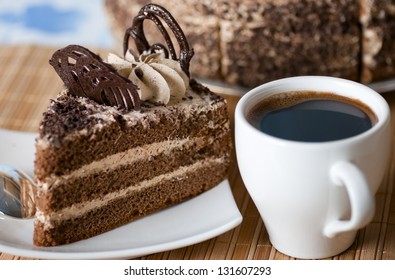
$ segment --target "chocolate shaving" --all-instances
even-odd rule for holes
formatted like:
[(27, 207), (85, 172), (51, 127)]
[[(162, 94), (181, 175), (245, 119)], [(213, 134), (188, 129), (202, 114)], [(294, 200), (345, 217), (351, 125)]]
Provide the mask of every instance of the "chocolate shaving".
[[(132, 27), (128, 28), (125, 33), (123, 45), (124, 55), (129, 48), (129, 38), (134, 39), (137, 50), (141, 53), (146, 52), (153, 53), (158, 50), (163, 50), (167, 59), (170, 52), (170, 55), (173, 60), (179, 60), (181, 68), (189, 77), (189, 67), (190, 61), (195, 52), (190, 48), (187, 40), (181, 28), (171, 14), (164, 8), (155, 4), (148, 4), (143, 7), (135, 18), (134, 18)], [(169, 50), (166, 49), (163, 45), (159, 44), (150, 45), (147, 40), (144, 33), (143, 23), (145, 19), (151, 20), (155, 23), (165, 40)], [(180, 47), (180, 54), (178, 59), (176, 53), (176, 52), (172, 41), (160, 18), (167, 24), (174, 34), (177, 41)]]
[(49, 62), (63, 81), (71, 94), (78, 96), (90, 98), (98, 103), (117, 107), (126, 111), (135, 110), (140, 110), (141, 104), (138, 92), (138, 87), (130, 81), (119, 75), (110, 65), (103, 62), (100, 57), (84, 47), (76, 45), (70, 45), (55, 52)]

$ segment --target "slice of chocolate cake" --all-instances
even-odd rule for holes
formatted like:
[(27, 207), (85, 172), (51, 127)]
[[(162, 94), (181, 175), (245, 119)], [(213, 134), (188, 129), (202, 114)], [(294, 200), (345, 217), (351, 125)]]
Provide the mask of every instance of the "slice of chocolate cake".
[[(226, 102), (189, 77), (189, 62), (193, 54), (179, 26), (165, 9), (156, 5), (145, 5), (136, 17), (131, 28), (125, 32), (124, 59), (111, 54), (107, 62), (81, 46), (69, 46), (56, 52), (50, 62), (64, 82), (66, 89), (54, 100), (44, 114), (36, 144), (35, 177), (37, 183), (36, 198), (37, 208), (34, 229), (34, 244), (38, 246), (50, 246), (69, 243), (91, 237), (117, 227), (158, 210), (191, 198), (214, 187), (226, 178), (230, 159), (231, 137)], [(143, 22), (146, 18), (157, 24), (168, 46), (168, 50), (161, 44), (149, 45), (143, 31)], [(180, 46), (180, 54), (178, 59), (169, 35), (163, 25), (162, 20), (169, 26)], [(129, 38), (135, 39), (140, 58), (133, 57), (129, 49)]]
[(360, 17), (362, 32), (361, 47), (362, 45), (362, 64), (361, 69), (362, 75), (361, 80), (365, 83), (387, 79), (395, 77), (395, 2), (392, 0), (360, 0)]

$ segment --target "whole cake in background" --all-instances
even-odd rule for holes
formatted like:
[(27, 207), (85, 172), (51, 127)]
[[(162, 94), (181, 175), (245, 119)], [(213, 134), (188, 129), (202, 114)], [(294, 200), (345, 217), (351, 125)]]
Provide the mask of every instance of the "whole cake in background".
[[(216, 186), (226, 178), (230, 160), (231, 136), (226, 101), (189, 77), (189, 65), (193, 53), (179, 25), (165, 8), (151, 4), (143, 7), (134, 19), (131, 27), (126, 30), (124, 40), (124, 57), (110, 53), (106, 62), (86, 48), (73, 44), (55, 52), (50, 62), (65, 84), (65, 88), (50, 105), (42, 120), (36, 144), (35, 179), (37, 183), (36, 198), (37, 209), (34, 226), (34, 244), (40, 246), (53, 246), (85, 239), (115, 228), (138, 218), (196, 196)], [(149, 44), (144, 32), (143, 22), (154, 22), (164, 39), (162, 43)], [(172, 39), (178, 42), (179, 48), (174, 47)], [(136, 49), (129, 46), (134, 39)], [(175, 34), (170, 37), (168, 27)]]
[[(184, 27), (184, 30), (195, 50), (195, 62), (191, 67), (191, 73), (196, 76), (222, 81), (229, 84), (253, 87), (268, 81), (280, 78), (299, 75), (324, 75), (341, 77), (366, 83), (395, 77), (395, 5), (393, 0), (263, 0), (184, 0), (180, 1), (164, 0), (156, 0), (155, 3), (169, 7)], [(130, 16), (143, 4), (150, 2), (146, 0), (105, 0), (106, 10), (114, 33), (121, 39), (124, 28), (130, 24)]]

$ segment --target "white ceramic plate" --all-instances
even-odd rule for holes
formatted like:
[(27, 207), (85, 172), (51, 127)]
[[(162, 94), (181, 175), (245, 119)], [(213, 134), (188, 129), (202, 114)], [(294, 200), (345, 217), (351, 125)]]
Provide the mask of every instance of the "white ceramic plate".
[[(23, 220), (0, 214), (0, 252), (26, 257), (50, 259), (115, 259), (132, 258), (191, 245), (211, 238), (221, 234), (235, 227), (241, 223), (242, 217), (234, 200), (228, 181), (225, 180), (213, 189), (185, 202), (153, 214), (103, 234), (81, 241), (66, 245), (51, 247), (37, 247), (33, 245), (33, 219)], [(0, 130), (0, 163), (14, 166), (22, 169), (29, 174), (33, 173), (34, 146), (34, 134), (28, 133)]]

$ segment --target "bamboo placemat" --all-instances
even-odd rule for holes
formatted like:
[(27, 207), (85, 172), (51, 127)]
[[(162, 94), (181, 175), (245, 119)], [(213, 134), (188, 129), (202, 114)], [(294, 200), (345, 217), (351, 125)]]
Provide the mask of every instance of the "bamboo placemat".
[[(0, 128), (36, 132), (42, 115), (49, 103), (49, 99), (55, 97), (62, 87), (62, 83), (48, 63), (50, 57), (55, 49), (24, 45), (22, 46), (0, 46)], [(276, 251), (271, 245), (263, 223), (241, 180), (235, 159), (230, 171), (229, 179), (236, 202), (243, 216), (243, 222), (238, 227), (219, 236), (201, 243), (179, 249), (145, 256), (140, 259), (264, 259), (293, 259)], [(395, 259), (395, 197), (393, 190), (395, 170), (394, 157), (391, 152), (391, 160), (384, 180), (376, 196), (377, 207), (374, 219), (366, 228), (359, 231), (355, 242), (347, 251), (330, 259)], [(235, 92), (225, 88), (216, 87), (215, 91), (221, 93), (227, 98), (231, 115), (239, 97)], [(390, 104), (393, 118), (392, 127), (395, 123), (395, 93), (388, 93), (384, 96)], [(26, 259), (0, 252), (0, 260), (9, 259)]]

